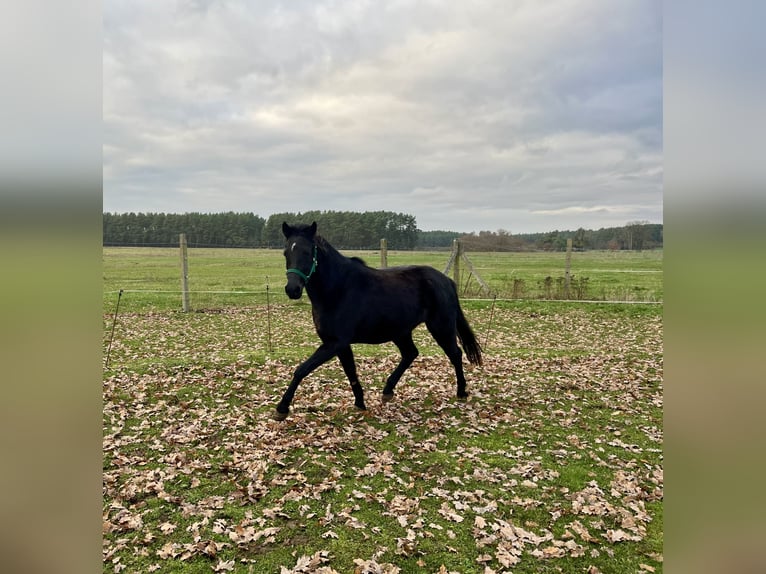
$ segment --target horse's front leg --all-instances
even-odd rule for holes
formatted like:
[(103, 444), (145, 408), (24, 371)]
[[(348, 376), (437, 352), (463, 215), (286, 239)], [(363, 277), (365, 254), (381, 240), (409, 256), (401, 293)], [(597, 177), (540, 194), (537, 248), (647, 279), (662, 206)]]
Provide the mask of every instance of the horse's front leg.
[(274, 419), (280, 421), (286, 419), (289, 414), (289, 408), (297, 388), (302, 380), (318, 367), (326, 362), (336, 355), (338, 350), (337, 345), (323, 343), (305, 362), (298, 366), (294, 373), (292, 380), (276, 408), (274, 415)]
[(366, 410), (366, 406), (364, 402), (364, 394), (356, 372), (355, 363), (352, 350), (350, 346), (340, 348), (337, 354), (346, 375), (350, 383), (355, 399), (355, 406), (359, 409)]

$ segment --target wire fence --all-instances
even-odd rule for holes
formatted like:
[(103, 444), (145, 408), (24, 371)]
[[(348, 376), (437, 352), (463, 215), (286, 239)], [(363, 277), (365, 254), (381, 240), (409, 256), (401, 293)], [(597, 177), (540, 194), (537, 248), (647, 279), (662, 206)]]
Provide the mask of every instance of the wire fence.
[[(662, 305), (662, 253), (652, 254), (577, 253), (571, 270), (561, 254), (526, 254), (470, 253), (470, 257), (453, 249), (452, 254), (381, 251), (347, 252), (349, 256), (361, 256), (376, 266), (379, 257), (381, 267), (418, 264), (431, 265), (455, 278), (462, 301), (533, 302), (574, 301), (586, 304), (604, 303)], [(241, 249), (221, 250), (197, 249), (188, 253), (188, 274), (186, 268), (186, 252), (173, 248), (122, 250), (105, 251), (103, 305), (105, 314), (114, 309), (114, 296), (120, 291), (128, 297), (126, 312), (176, 310), (181, 307), (192, 312), (242, 306), (247, 307), (265, 305), (269, 296), (273, 304), (288, 304), (289, 300), (283, 290), (284, 264), (280, 252), (265, 250), (244, 254)]]
[[(527, 302), (550, 303), (556, 302), (563, 303), (598, 304), (651, 305), (663, 305), (663, 300), (596, 299), (530, 297), (519, 297), (497, 296), (493, 297), (471, 296), (462, 296), (460, 301), (485, 302)], [(214, 295), (239, 296), (262, 296), (264, 301), (254, 301), (255, 305), (267, 303), (266, 299), (269, 295), (274, 298), (274, 303), (282, 303), (287, 302), (287, 297), (269, 289), (261, 289), (259, 290), (189, 290), (188, 292), (193, 301), (198, 301), (197, 305), (192, 304), (193, 310), (204, 310), (206, 306), (198, 304), (202, 302), (210, 303), (213, 299), (199, 296)], [(125, 294), (133, 294), (150, 298), (155, 295), (171, 295), (178, 298), (178, 306), (180, 310), (183, 291), (179, 289), (172, 290), (164, 289), (112, 289), (103, 291), (105, 298), (110, 295)], [(230, 300), (221, 298), (217, 301), (224, 306)]]

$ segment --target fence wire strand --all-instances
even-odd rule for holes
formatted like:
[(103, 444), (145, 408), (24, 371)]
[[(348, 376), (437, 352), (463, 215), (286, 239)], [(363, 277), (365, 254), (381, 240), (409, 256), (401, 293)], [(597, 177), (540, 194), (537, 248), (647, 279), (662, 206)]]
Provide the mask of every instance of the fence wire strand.
[[(500, 302), (542, 302), (549, 303), (554, 302), (577, 303), (600, 304), (633, 304), (662, 305), (665, 301), (630, 300), (575, 299), (537, 298), (511, 298), (495, 297), (491, 298), (483, 297), (461, 297), (460, 301), (489, 302), (497, 301)], [(188, 291), (190, 295), (197, 294), (225, 294), (238, 295), (267, 294), (268, 289), (265, 288), (261, 290), (249, 291), (211, 290)], [(180, 295), (183, 290), (173, 290), (129, 289), (121, 289), (103, 291), (104, 294), (129, 293), (163, 293)]]

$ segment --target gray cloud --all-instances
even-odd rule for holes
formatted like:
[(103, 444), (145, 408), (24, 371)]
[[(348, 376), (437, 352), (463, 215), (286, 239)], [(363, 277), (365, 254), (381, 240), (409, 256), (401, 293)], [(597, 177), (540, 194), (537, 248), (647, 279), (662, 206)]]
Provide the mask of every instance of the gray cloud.
[(662, 220), (662, 131), (661, 7), (659, 1), (468, 2), (239, 2), (235, 1), (117, 2), (104, 2), (104, 209), (111, 211), (254, 211), (264, 216), (277, 211), (389, 209), (415, 214), (422, 229), (541, 231), (555, 228), (602, 227), (637, 219)]

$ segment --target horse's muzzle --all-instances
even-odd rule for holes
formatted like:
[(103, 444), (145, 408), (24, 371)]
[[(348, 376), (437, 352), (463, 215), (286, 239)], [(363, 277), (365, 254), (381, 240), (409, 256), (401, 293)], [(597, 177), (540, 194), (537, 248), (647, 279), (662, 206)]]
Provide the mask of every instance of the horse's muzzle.
[(289, 298), (294, 300), (299, 299), (302, 295), (303, 288), (302, 281), (298, 278), (294, 279), (290, 278), (285, 286), (285, 292)]

